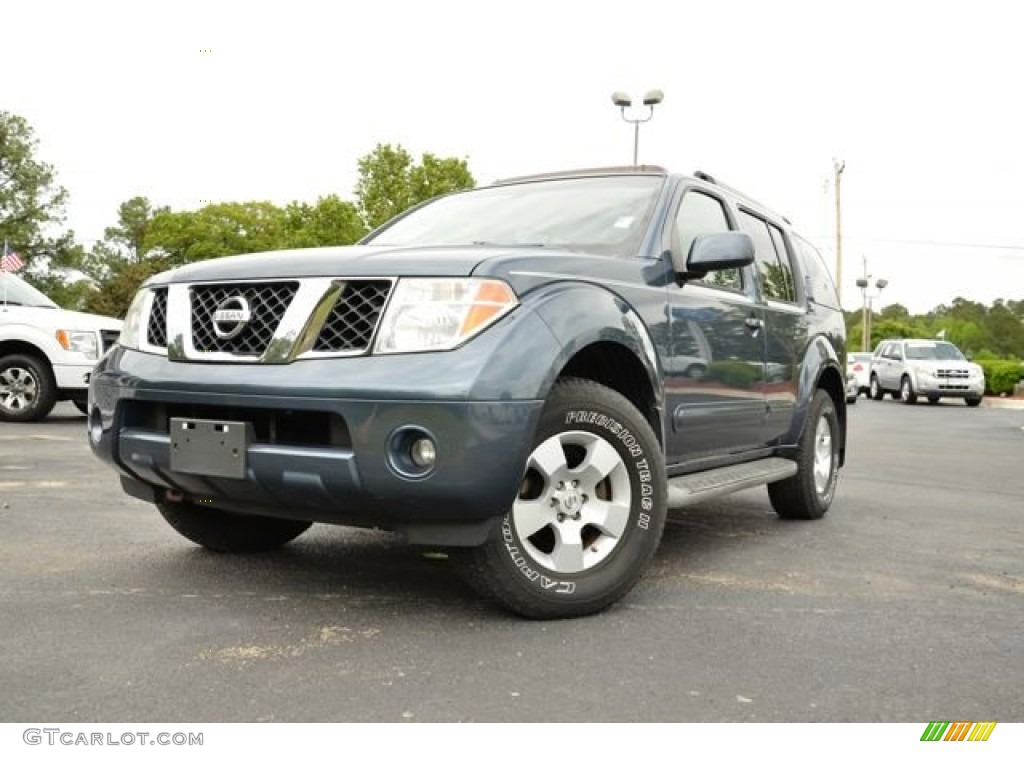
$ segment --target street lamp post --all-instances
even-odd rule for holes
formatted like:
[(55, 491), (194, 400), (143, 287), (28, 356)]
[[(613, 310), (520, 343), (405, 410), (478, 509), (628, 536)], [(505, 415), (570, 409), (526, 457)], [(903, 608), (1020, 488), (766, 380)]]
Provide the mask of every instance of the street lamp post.
[(622, 118), (625, 122), (632, 123), (634, 127), (633, 167), (638, 165), (639, 125), (652, 119), (655, 106), (663, 101), (664, 96), (662, 90), (651, 90), (646, 93), (642, 103), (648, 109), (646, 117), (638, 118), (627, 117), (626, 110), (634, 105), (630, 96), (620, 91), (616, 91), (612, 95), (613, 104), (620, 108)]
[(868, 290), (872, 276), (867, 273), (866, 258), (863, 259), (864, 267), (863, 277), (857, 279), (856, 284), (862, 291), (862, 351), (869, 351), (871, 334), (872, 300), (880, 297), (882, 290), (887, 286), (888, 282), (885, 278), (879, 278), (875, 281), (874, 285), (878, 292), (877, 294), (869, 295)]

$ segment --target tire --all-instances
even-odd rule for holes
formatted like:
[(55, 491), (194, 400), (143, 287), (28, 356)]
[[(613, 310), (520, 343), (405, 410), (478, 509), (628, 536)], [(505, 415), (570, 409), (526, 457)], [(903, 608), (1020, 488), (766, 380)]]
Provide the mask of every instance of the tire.
[(832, 502), (838, 480), (840, 431), (835, 405), (827, 392), (818, 389), (812, 400), (804, 430), (798, 443), (796, 460), (798, 465), (798, 471), (794, 476), (768, 485), (768, 492), (773, 507), (779, 517), (786, 519), (817, 519), (823, 517)]
[(502, 519), (498, 534), (480, 547), (452, 551), (452, 561), (473, 589), (524, 617), (539, 619), (561, 619), (597, 613), (616, 602), (634, 586), (652, 559), (660, 541), (666, 517), (667, 491), (663, 455), (653, 430), (634, 405), (617, 392), (585, 379), (564, 379), (556, 382), (542, 414), (517, 499)]
[(857, 403), (858, 398), (856, 396), (852, 397), (847, 396), (846, 401), (847, 405), (853, 405)]
[(205, 548), (222, 553), (238, 553), (268, 551), (280, 548), (303, 533), (311, 526), (311, 522), (229, 513), (214, 508), (188, 502), (171, 502), (163, 501), (156, 504), (164, 518), (180, 535)]
[(939, 402), (940, 398), (939, 396), (928, 396), (927, 399), (930, 404), (935, 404)]
[(877, 376), (872, 375), (869, 386), (869, 396), (876, 401), (881, 401), (884, 397), (884, 390), (881, 389)]
[(88, 415), (88, 407), (87, 400), (81, 399), (74, 399), (72, 401), (75, 407), (84, 415)]
[(968, 407), (976, 407), (980, 405), (982, 401), (982, 397), (968, 397), (964, 399)]
[(908, 376), (904, 375), (901, 380), (900, 394), (899, 396), (902, 402), (908, 405), (914, 405), (917, 401), (917, 396), (913, 389), (912, 384)]
[(57, 390), (53, 374), (48, 362), (32, 355), (20, 354), (13, 354), (0, 358), (0, 421), (27, 422), (37, 421), (46, 417), (55, 406)]

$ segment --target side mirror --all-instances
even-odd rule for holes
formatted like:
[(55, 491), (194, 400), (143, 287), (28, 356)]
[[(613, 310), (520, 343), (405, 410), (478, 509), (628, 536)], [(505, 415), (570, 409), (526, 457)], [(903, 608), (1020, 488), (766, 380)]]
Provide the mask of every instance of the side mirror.
[(744, 267), (754, 262), (754, 245), (750, 236), (742, 232), (721, 232), (702, 235), (695, 238), (687, 255), (672, 253), (673, 267), (677, 273), (688, 276), (703, 275), (710, 271)]

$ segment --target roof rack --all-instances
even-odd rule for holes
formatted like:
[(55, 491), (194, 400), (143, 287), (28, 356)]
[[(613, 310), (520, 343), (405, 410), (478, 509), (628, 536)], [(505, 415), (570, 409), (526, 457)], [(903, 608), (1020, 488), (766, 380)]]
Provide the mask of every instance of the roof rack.
[(626, 175), (644, 175), (667, 176), (669, 172), (661, 166), (647, 165), (621, 166), (586, 168), (513, 177), (495, 180), (494, 185), (519, 183), (528, 181), (599, 176)]
[(697, 179), (716, 186), (737, 196), (743, 199), (747, 202), (762, 209), (777, 214), (787, 225), (793, 226), (789, 218), (780, 214), (741, 191), (735, 188), (721, 182), (711, 175), (701, 170), (696, 170), (693, 175)]

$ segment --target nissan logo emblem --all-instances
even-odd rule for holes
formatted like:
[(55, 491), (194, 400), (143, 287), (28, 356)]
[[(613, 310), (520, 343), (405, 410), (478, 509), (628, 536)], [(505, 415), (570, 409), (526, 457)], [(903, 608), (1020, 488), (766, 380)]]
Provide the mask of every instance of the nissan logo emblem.
[(233, 296), (222, 301), (217, 307), (213, 314), (213, 329), (218, 338), (228, 340), (237, 336), (245, 329), (251, 319), (251, 312), (248, 301), (243, 296)]

